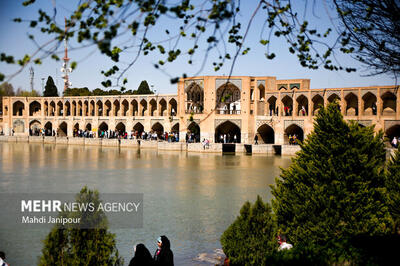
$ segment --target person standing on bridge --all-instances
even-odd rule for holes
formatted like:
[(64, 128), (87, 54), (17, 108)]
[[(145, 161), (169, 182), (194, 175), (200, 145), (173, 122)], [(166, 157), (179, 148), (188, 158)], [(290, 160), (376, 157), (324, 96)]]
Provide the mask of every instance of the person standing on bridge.
[(258, 145), (258, 135), (256, 134), (254, 138), (255, 144), (256, 145)]

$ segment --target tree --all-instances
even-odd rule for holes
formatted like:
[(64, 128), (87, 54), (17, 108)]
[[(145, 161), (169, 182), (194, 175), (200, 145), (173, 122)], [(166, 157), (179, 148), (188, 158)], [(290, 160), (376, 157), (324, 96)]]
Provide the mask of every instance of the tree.
[(256, 201), (252, 206), (248, 201), (243, 205), (240, 211), (240, 215), (228, 228), (221, 237), (221, 242), (224, 252), (230, 260), (233, 265), (265, 265), (267, 256), (273, 253), (278, 247), (276, 239), (276, 221), (275, 221), (269, 204), (263, 202), (260, 196), (258, 196)]
[(301, 149), (297, 154), (289, 168), (283, 170), (280, 179), (276, 179), (276, 185), (272, 186), (273, 202), (273, 209), (276, 214), (279, 228), (283, 230), (294, 245), (306, 246), (311, 245), (315, 247), (314, 251), (331, 263), (347, 261), (354, 262), (360, 259), (359, 250), (352, 244), (353, 239), (360, 235), (365, 235), (370, 237), (391, 232), (392, 222), (385, 199), (385, 179), (383, 171), (385, 160), (385, 153), (382, 132), (374, 136), (373, 126), (363, 128), (354, 122), (349, 124), (344, 121), (337, 104), (333, 103), (320, 110), (314, 122), (314, 130), (301, 145)]
[(387, 170), (387, 178), (386, 182), (387, 192), (389, 211), (393, 218), (395, 227), (395, 233), (400, 234), (400, 151), (398, 148), (391, 157), (388, 163)]
[(137, 94), (154, 94), (154, 92), (150, 90), (150, 88), (146, 80), (142, 80), (138, 88), (134, 93)]
[(5, 82), (0, 85), (0, 112), (2, 112), (3, 108), (2, 101), (4, 96), (13, 96), (15, 95), (13, 85), (7, 82)]
[(45, 89), (43, 93), (43, 96), (46, 97), (54, 97), (58, 96), (58, 90), (56, 86), (52, 77), (50, 76), (48, 76), (48, 78), (46, 82)]
[(363, 63), (368, 69), (370, 74), (390, 73), (397, 77), (400, 71), (400, 2), (391, 0), (374, 1), (374, 0), (351, 1), (347, 0), (334, 0), (335, 5), (342, 23), (341, 27), (343, 38), (343, 51), (354, 54), (356, 59)]
[[(63, 211), (59, 216), (71, 218), (80, 218), (80, 224), (81, 228), (77, 228), (66, 225), (57, 224), (51, 231), (44, 241), (44, 246), (42, 250), (42, 255), (38, 265), (123, 265), (123, 260), (119, 256), (116, 246), (115, 235), (108, 232), (107, 229), (108, 222), (104, 212), (100, 210), (96, 212), (69, 212)], [(75, 201), (82, 204), (93, 203), (97, 211), (100, 201), (98, 192), (90, 190), (85, 186), (76, 197)], [(95, 228), (93, 229), (84, 229), (86, 228)]]
[[(301, 4), (294, 5), (292, 0), (257, 0), (251, 16), (244, 19), (241, 15), (242, 4), (249, 1), (231, 0), (206, 0), (199, 4), (193, 4), (189, 0), (175, 1), (156, 1), (152, 0), (130, 1), (126, 0), (116, 1), (87, 1), (82, 1), (67, 19), (68, 32), (64, 32), (63, 27), (55, 21), (57, 6), (54, 7), (54, 14), (48, 14), (40, 9), (38, 19), (27, 21), (32, 28), (40, 27), (43, 33), (50, 35), (52, 39), (40, 46), (34, 55), (25, 55), (17, 61), (13, 56), (1, 53), (0, 61), (11, 64), (18, 64), (23, 68), (29, 63), (41, 64), (43, 58), (50, 56), (55, 60), (60, 60), (57, 53), (64, 38), (74, 39), (84, 47), (89, 45), (96, 46), (99, 51), (115, 63), (110, 69), (101, 71), (107, 80), (101, 82), (104, 87), (120, 86), (123, 92), (127, 82), (126, 74), (135, 64), (140, 56), (156, 53), (159, 59), (154, 68), (163, 68), (167, 64), (183, 56), (187, 59), (187, 64), (191, 66), (195, 60), (201, 62), (198, 74), (202, 71), (211, 52), (215, 52), (212, 68), (216, 71), (230, 61), (230, 76), (238, 56), (248, 54), (255, 43), (249, 44), (247, 38), (254, 25), (254, 18), (258, 15), (263, 16), (263, 27), (260, 27), (260, 37), (259, 44), (265, 46), (265, 59), (272, 59), (276, 57), (271, 45), (275, 38), (283, 38), (287, 43), (289, 52), (297, 56), (301, 66), (311, 69), (323, 68), (336, 71), (343, 70), (351, 72), (356, 70), (350, 66), (342, 66), (336, 58), (336, 53), (355, 54), (357, 59), (368, 64), (368, 58), (376, 59), (370, 63), (377, 71), (371, 74), (391, 72), (396, 74), (399, 65), (398, 56), (398, 14), (399, 6), (398, 1), (381, 1), (365, 0), (361, 1), (343, 0), (324, 1), (333, 9), (337, 8), (339, 18), (344, 23), (342, 28), (333, 20), (332, 28), (320, 28), (317, 21), (314, 26), (306, 16), (309, 0), (304, 0), (304, 11)], [(132, 45), (117, 46), (119, 37), (132, 39)], [(195, 57), (201, 47), (205, 47), (207, 52), (200, 59)], [(129, 55), (128, 64), (119, 64), (123, 55)], [(351, 29), (353, 18), (366, 18), (354, 23), (357, 27)], [(165, 29), (165, 23), (173, 19), (173, 26)], [(26, 6), (32, 4), (36, 0), (29, 0), (22, 3)], [(18, 23), (26, 21), (16, 17), (14, 21)], [(353, 7), (357, 8), (354, 14), (348, 11)], [(177, 82), (179, 77), (172, 77), (171, 82)], [(31, 40), (37, 43), (34, 36), (30, 35)], [(378, 68), (380, 63), (384, 64), (379, 72)], [(395, 59), (390, 59), (389, 55), (395, 55)], [(0, 80), (6, 77), (1, 73)], [(329, 13), (323, 16), (333, 17)], [(115, 83), (110, 79), (115, 76)], [(388, 36), (390, 41), (384, 41)], [(76, 61), (71, 64), (76, 67)]]

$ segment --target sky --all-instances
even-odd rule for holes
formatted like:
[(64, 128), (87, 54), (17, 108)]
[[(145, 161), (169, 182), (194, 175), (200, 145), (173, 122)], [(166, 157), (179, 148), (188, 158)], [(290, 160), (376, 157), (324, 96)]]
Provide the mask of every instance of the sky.
[[(327, 88), (387, 85), (393, 85), (394, 81), (389, 75), (382, 75), (370, 77), (361, 76), (366, 74), (359, 63), (346, 55), (338, 55), (341, 65), (355, 67), (360, 70), (354, 73), (328, 71), (323, 69), (311, 70), (301, 67), (296, 56), (289, 53), (288, 47), (283, 39), (274, 39), (271, 46), (273, 52), (277, 55), (274, 60), (267, 60), (265, 56), (265, 47), (259, 43), (263, 22), (266, 17), (261, 11), (254, 19), (244, 46), (252, 48), (247, 55), (239, 57), (234, 66), (232, 75), (249, 76), (275, 76), (279, 79), (295, 79), (300, 78), (311, 79), (311, 88)], [(61, 26), (65, 15), (70, 15), (79, 1), (38, 0), (32, 5), (24, 8), (21, 0), (0, 0), (0, 32), (2, 37), (0, 41), (0, 53), (12, 54), (17, 58), (21, 58), (25, 54), (32, 54), (36, 49), (36, 45), (28, 38), (28, 34), (33, 34), (38, 42), (45, 42), (50, 38), (36, 30), (32, 30), (27, 23), (16, 23), (11, 20), (17, 17), (28, 20), (37, 18), (37, 12), (40, 8), (52, 14), (54, 3), (57, 9), (56, 20)], [(193, 66), (187, 63), (189, 57), (185, 56), (167, 65), (160, 70), (153, 67), (159, 60), (161, 56), (157, 54), (145, 56), (141, 55), (136, 63), (128, 71), (126, 76), (128, 80), (127, 89), (137, 89), (142, 80), (146, 80), (157, 93), (176, 93), (177, 85), (170, 82), (171, 77), (181, 76), (184, 72), (187, 76), (228, 75), (230, 70), (230, 61), (216, 73), (211, 62), (219, 55), (215, 52), (209, 53), (207, 62), (202, 69), (202, 60), (206, 53), (207, 46), (204, 42), (199, 45), (198, 54), (194, 57)], [(73, 87), (87, 87), (91, 90), (102, 87), (101, 82), (105, 80), (100, 70), (107, 70), (113, 65), (111, 60), (98, 52), (95, 47), (80, 49), (71, 49), (78, 46), (72, 39), (69, 43), (70, 48), (69, 55), (72, 61), (78, 61), (78, 67), (71, 73), (70, 78)], [(41, 65), (32, 65), (34, 69), (34, 88), (42, 93), (42, 86), (49, 75), (53, 77), (60, 92), (62, 92), (63, 84), (60, 71), (62, 63), (46, 58)], [(303, 14), (315, 27), (322, 29), (332, 26), (328, 14), (335, 14), (330, 9), (329, 4), (323, 4), (324, 1), (316, 1), (316, 6), (311, 5), (309, 0), (309, 3)], [(173, 30), (179, 27), (176, 21), (169, 19), (164, 19), (157, 27), (152, 29), (149, 36), (154, 42), (166, 38), (165, 29)], [(238, 18), (242, 23), (244, 29), (256, 7), (258, 1), (254, 0), (241, 1), (241, 11)], [(9, 81), (15, 88), (30, 89), (29, 64), (25, 69), (16, 75)], [(18, 67), (0, 63), (0, 72), (9, 75), (17, 71)], [(131, 52), (121, 57), (122, 64), (128, 63), (136, 54)], [(193, 45), (187, 41), (182, 41), (179, 45), (182, 51), (186, 51)], [(297, 8), (304, 9), (305, 0), (292, 1), (302, 5)], [(172, 48), (174, 43), (170, 42), (163, 45)], [(122, 37), (120, 41), (129, 41), (126, 37)], [(60, 47), (60, 56), (63, 52), (63, 47)], [(201, 1), (191, 1), (197, 4)], [(234, 50), (230, 49), (231, 55)]]

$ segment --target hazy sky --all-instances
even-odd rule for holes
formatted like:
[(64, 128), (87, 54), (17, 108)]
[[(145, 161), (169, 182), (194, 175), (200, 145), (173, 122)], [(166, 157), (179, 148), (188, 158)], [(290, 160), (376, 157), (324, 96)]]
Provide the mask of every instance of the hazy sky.
[[(324, 70), (311, 70), (301, 67), (296, 56), (289, 53), (288, 48), (284, 41), (275, 39), (272, 46), (272, 51), (278, 56), (273, 60), (266, 60), (265, 55), (265, 47), (259, 43), (262, 26), (266, 16), (261, 12), (255, 18), (244, 47), (252, 47), (248, 55), (239, 57), (234, 68), (233, 75), (270, 76), (275, 76), (279, 79), (310, 78), (312, 88), (348, 87), (378, 85), (391, 85), (395, 82), (390, 77), (385, 75), (370, 77), (362, 77), (363, 72), (359, 71), (355, 73), (335, 72)], [(64, 16), (70, 13), (78, 1), (37, 0), (35, 4), (24, 8), (21, 0), (0, 0), (0, 31), (1, 35), (0, 52), (13, 55), (19, 58), (36, 50), (36, 45), (28, 38), (28, 34), (34, 34), (36, 39), (40, 42), (46, 41), (49, 37), (42, 34), (37, 30), (33, 30), (28, 27), (28, 23), (15, 23), (11, 20), (17, 16), (28, 20), (37, 18), (37, 9), (42, 9), (51, 13), (53, 9), (53, 4), (56, 3), (57, 10), (56, 21), (62, 25)], [(171, 64), (167, 64), (162, 71), (155, 69), (153, 65), (160, 59), (159, 55), (141, 56), (135, 64), (127, 73), (128, 81), (128, 89), (136, 89), (142, 80), (147, 80), (149, 84), (154, 86), (158, 93), (176, 93), (176, 84), (170, 84), (170, 77), (181, 76), (183, 72), (189, 76), (196, 75), (228, 75), (231, 64), (227, 63), (220, 71), (215, 72), (212, 65), (213, 59), (217, 56), (216, 52), (210, 54), (204, 68), (199, 72), (207, 46), (203, 43), (198, 50), (199, 54), (194, 58), (194, 66), (187, 65), (188, 57), (182, 58)], [(111, 67), (113, 62), (95, 50), (95, 46), (83, 49), (69, 51), (70, 61), (78, 61), (78, 68), (69, 76), (73, 87), (87, 87), (92, 90), (100, 86), (104, 78), (100, 72)], [(60, 70), (62, 63), (48, 59), (43, 61), (42, 65), (34, 65), (34, 85), (37, 90), (42, 91), (42, 78), (53, 77), (60, 92), (62, 91), (63, 83)], [(324, 5), (319, 1), (312, 11), (310, 4), (314, 1), (309, 1), (306, 16), (311, 22), (319, 28), (329, 27), (330, 23), (327, 13), (334, 14), (329, 5)], [(168, 29), (172, 31), (178, 27), (176, 21), (165, 19), (158, 27), (153, 29), (150, 35), (154, 41), (166, 38), (165, 30)], [(240, 18), (244, 29), (258, 1), (254, 0), (242, 1)], [(16, 88), (20, 87), (26, 90), (30, 88), (29, 66), (10, 81)], [(343, 66), (361, 67), (359, 63), (348, 56), (338, 56)], [(0, 64), (0, 72), (7, 74), (14, 73), (18, 68), (4, 64)], [(129, 53), (121, 58), (122, 63), (126, 63), (134, 57), (135, 53)], [(187, 41), (180, 43), (182, 51), (187, 51), (190, 46)], [(76, 43), (70, 41), (71, 48), (76, 47)], [(165, 47), (172, 47), (175, 43), (167, 43)], [(293, 2), (304, 4), (303, 0)], [(59, 50), (62, 54), (63, 47)], [(191, 1), (195, 3), (201, 1)]]

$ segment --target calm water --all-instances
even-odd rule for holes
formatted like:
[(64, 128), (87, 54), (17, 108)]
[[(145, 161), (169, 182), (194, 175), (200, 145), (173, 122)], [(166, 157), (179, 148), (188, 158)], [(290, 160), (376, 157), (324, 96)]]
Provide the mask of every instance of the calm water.
[[(143, 150), (93, 147), (50, 145), (19, 143), (0, 143), (0, 192), (47, 192), (51, 193), (64, 192), (77, 193), (85, 185), (103, 192), (144, 193), (144, 226), (140, 229), (122, 229), (113, 231), (117, 237), (117, 246), (127, 265), (132, 255), (132, 245), (143, 242), (153, 255), (156, 248), (156, 240), (159, 235), (165, 234), (170, 238), (176, 265), (194, 265), (201, 264), (192, 260), (200, 253), (211, 253), (216, 248), (220, 248), (219, 240), (222, 233), (234, 220), (245, 200), (255, 201), (257, 194), (269, 201), (271, 197), (269, 186), (280, 173), (279, 167), (287, 167), (290, 163), (290, 157), (266, 156), (222, 156), (218, 154), (198, 154), (182, 152), (164, 152), (153, 150)], [(4, 250), (11, 265), (35, 265), (41, 253), (42, 241), (49, 231), (43, 229), (20, 231), (0, 231), (0, 250)]]

